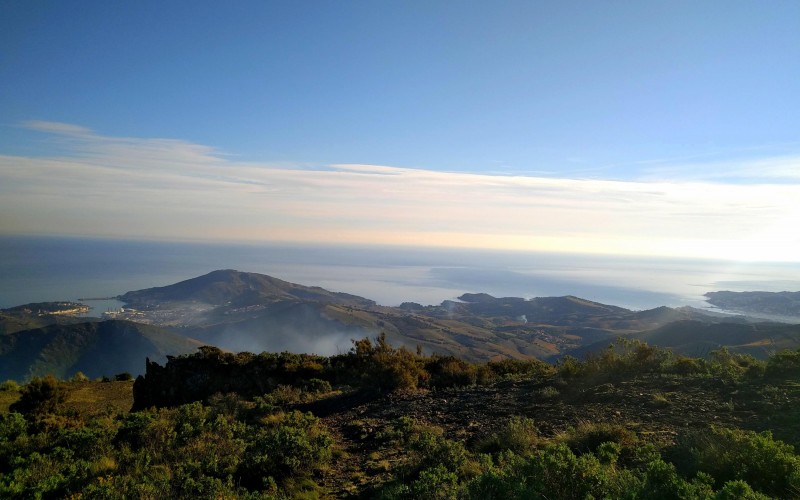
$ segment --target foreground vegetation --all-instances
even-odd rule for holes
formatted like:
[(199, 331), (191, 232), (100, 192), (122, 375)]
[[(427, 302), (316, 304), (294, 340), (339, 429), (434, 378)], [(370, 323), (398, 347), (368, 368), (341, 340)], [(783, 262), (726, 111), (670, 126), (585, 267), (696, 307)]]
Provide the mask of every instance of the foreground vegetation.
[(707, 360), (682, 357), (639, 343), (622, 343), (582, 362), (568, 357), (554, 366), (538, 362), (506, 361), (475, 365), (451, 357), (427, 356), (391, 346), (383, 339), (356, 341), (350, 353), (329, 358), (291, 354), (233, 355), (209, 347), (194, 355), (175, 358), (165, 367), (148, 367), (148, 376), (136, 382), (137, 412), (87, 396), (130, 390), (130, 382), (61, 381), (51, 377), (37, 378), (22, 386), (10, 382), (0, 385), (1, 400), (14, 402), (0, 417), (0, 496), (11, 498), (299, 498), (352, 497), (395, 499), (428, 498), (504, 499), (645, 498), (795, 498), (800, 496), (800, 457), (794, 450), (800, 443), (800, 351), (781, 351), (765, 362), (721, 350)]

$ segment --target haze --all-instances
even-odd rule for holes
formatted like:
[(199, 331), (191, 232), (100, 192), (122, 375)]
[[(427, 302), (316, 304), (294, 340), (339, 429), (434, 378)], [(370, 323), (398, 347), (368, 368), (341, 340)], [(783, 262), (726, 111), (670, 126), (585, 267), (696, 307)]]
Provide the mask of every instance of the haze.
[(241, 2), (229, 7), (210, 2), (144, 2), (134, 4), (6, 2), (0, 9), (0, 234), (68, 235), (174, 240), (373, 244), (800, 262), (800, 189), (800, 99), (795, 89), (800, 77), (800, 5), (796, 2), (625, 2), (603, 3), (537, 2)]

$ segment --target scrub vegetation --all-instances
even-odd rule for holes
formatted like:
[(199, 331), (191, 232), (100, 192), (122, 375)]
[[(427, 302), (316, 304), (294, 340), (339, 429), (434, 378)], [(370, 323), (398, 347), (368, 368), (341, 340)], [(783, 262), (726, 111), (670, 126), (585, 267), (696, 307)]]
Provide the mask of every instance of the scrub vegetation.
[(0, 415), (0, 496), (7, 498), (274, 498), (491, 499), (660, 498), (717, 499), (797, 498), (800, 489), (800, 369), (800, 351), (780, 351), (765, 361), (721, 350), (708, 359), (687, 358), (640, 342), (622, 342), (584, 360), (567, 357), (555, 364), (532, 361), (502, 360), (480, 364), (393, 347), (383, 337), (355, 341), (350, 352), (330, 357), (284, 353), (234, 354), (211, 348), (171, 359), (164, 367), (150, 363), (146, 375), (132, 383), (122, 374), (107, 381), (37, 377), (22, 385), (11, 382), (0, 384), (0, 395), (9, 408)]

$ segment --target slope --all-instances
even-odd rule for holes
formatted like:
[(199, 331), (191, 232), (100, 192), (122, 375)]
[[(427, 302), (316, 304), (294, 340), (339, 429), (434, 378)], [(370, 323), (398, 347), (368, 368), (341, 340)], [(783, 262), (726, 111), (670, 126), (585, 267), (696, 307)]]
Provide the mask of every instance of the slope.
[(125, 321), (110, 320), (99, 322), (91, 322), (68, 325), (51, 325), (41, 328), (12, 333), (0, 337), (0, 379), (25, 380), (33, 376), (39, 376), (50, 373), (62, 378), (68, 378), (80, 371), (92, 378), (124, 372), (138, 374), (144, 371), (146, 358), (165, 360), (167, 356), (193, 352), (201, 343), (157, 327)]

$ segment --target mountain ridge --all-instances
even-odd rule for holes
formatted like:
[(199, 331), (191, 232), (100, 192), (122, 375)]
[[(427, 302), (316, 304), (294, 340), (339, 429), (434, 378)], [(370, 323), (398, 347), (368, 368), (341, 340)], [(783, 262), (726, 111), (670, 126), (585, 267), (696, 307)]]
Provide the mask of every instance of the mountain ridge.
[[(574, 296), (522, 298), (518, 297), (495, 297), (486, 293), (465, 293), (453, 300), (426, 306), (408, 301), (397, 307), (382, 306), (367, 298), (289, 282), (267, 275), (223, 269), (169, 285), (126, 292), (117, 297), (126, 304), (122, 310), (105, 316), (140, 326), (138, 341), (134, 335), (129, 351), (161, 359), (167, 354), (179, 354), (205, 343), (229, 351), (271, 352), (288, 351), (332, 355), (350, 350), (353, 340), (383, 334), (394, 345), (475, 361), (536, 358), (551, 361), (567, 354), (581, 354), (620, 337), (635, 338), (696, 355), (726, 344), (722, 332), (744, 332), (747, 342), (734, 344), (747, 352), (762, 355), (772, 340), (766, 334), (779, 335), (781, 347), (800, 345), (800, 336), (778, 326), (753, 329), (748, 318), (726, 316), (696, 309), (659, 307), (639, 312)], [(33, 316), (20, 311), (3, 310), (13, 321), (3, 319), (3, 326), (18, 329), (27, 324), (38, 327), (44, 321), (79, 324), (26, 330), (25, 337), (51, 339), (39, 344), (41, 353), (25, 357), (37, 373), (49, 365), (59, 373), (66, 373), (79, 348), (70, 349), (67, 344), (86, 342), (87, 331), (100, 329), (66, 316)], [(161, 348), (152, 340), (162, 339), (177, 350), (173, 353)], [(141, 373), (145, 356), (128, 372)], [(20, 335), (6, 339), (6, 344), (19, 343)], [(688, 335), (706, 339), (688, 339), (676, 344), (677, 340)], [(55, 352), (62, 352), (67, 361), (57, 359)], [(16, 375), (32, 373), (29, 366)]]

